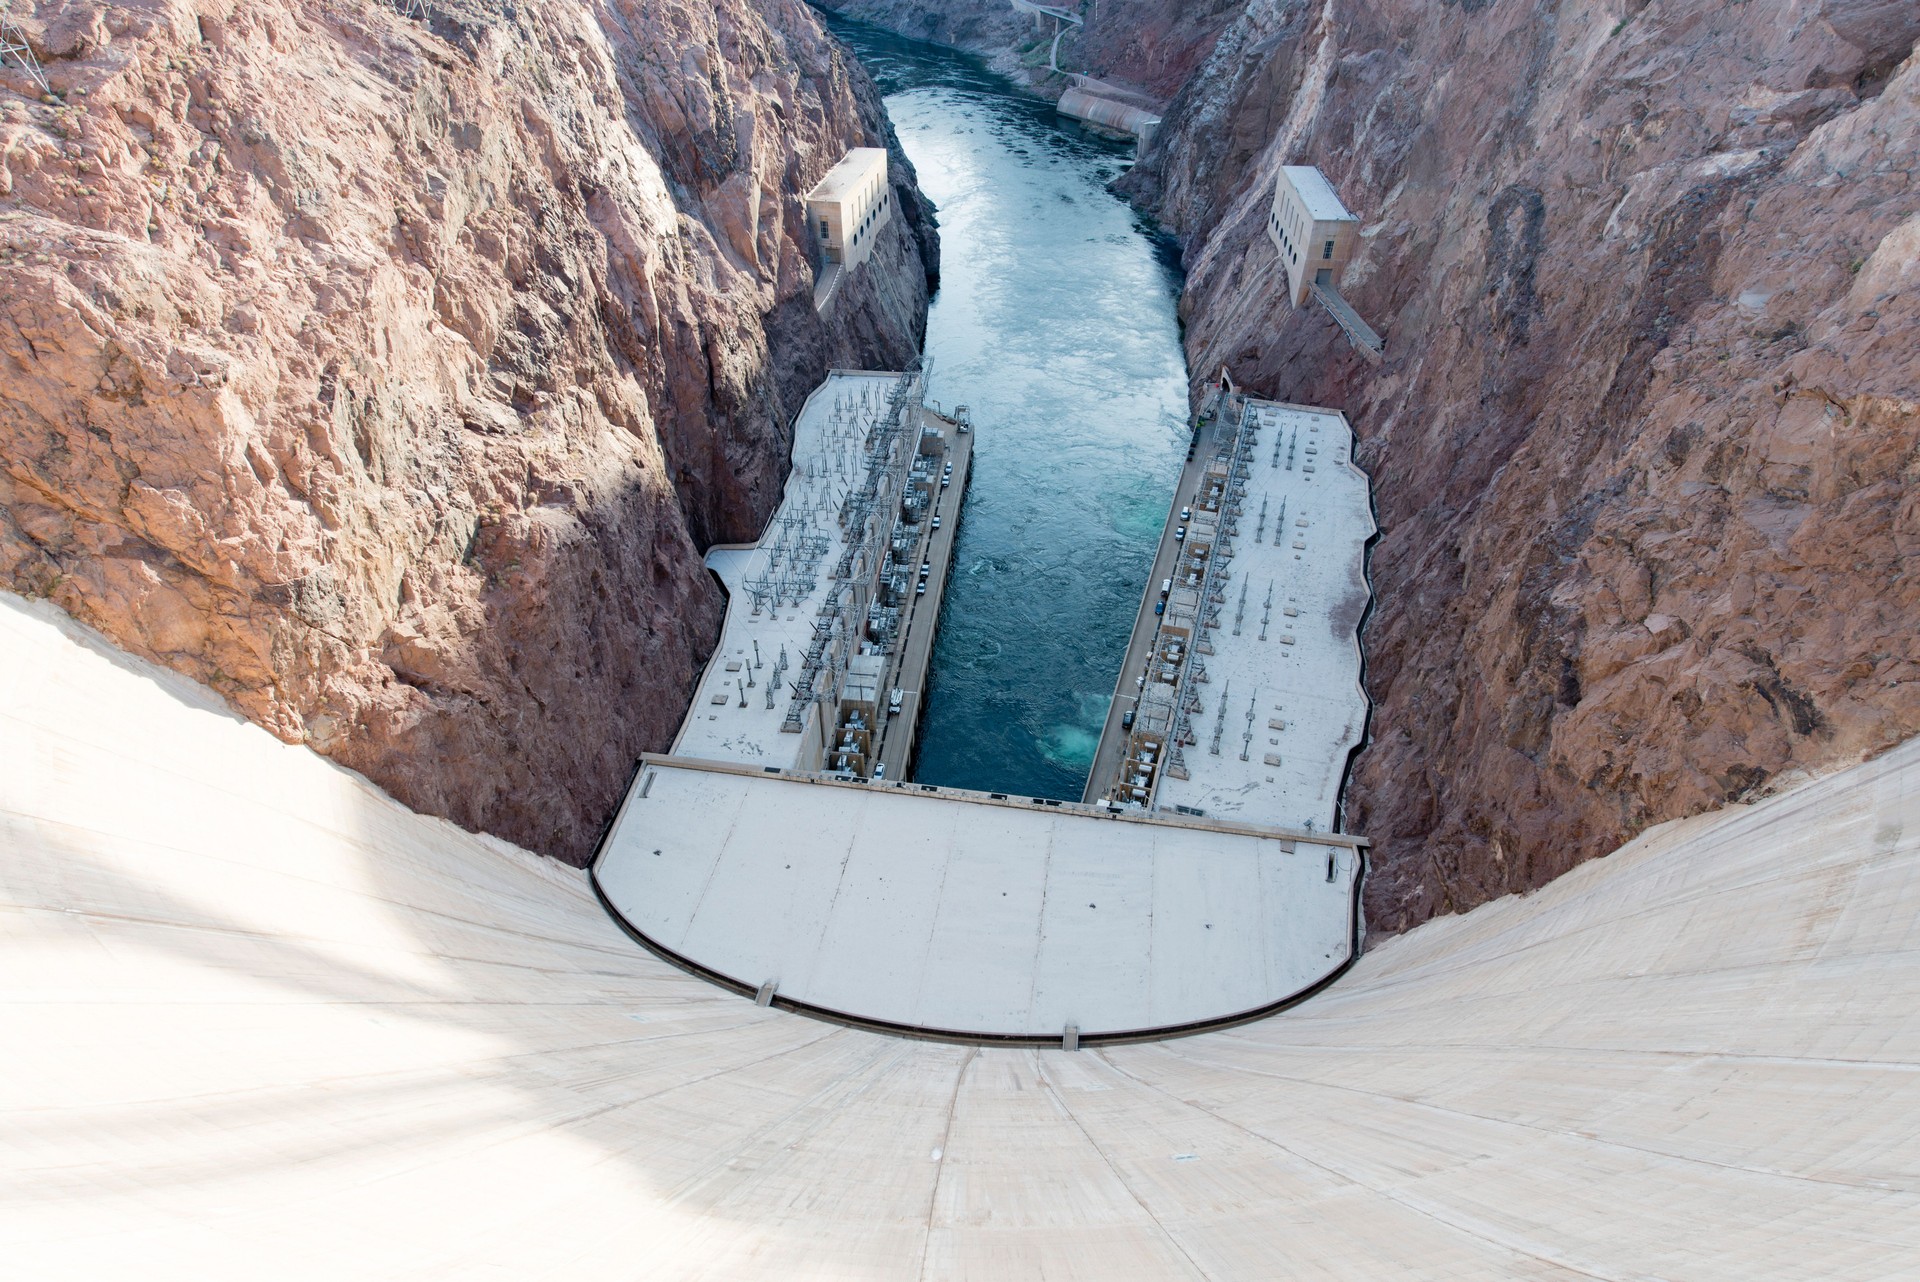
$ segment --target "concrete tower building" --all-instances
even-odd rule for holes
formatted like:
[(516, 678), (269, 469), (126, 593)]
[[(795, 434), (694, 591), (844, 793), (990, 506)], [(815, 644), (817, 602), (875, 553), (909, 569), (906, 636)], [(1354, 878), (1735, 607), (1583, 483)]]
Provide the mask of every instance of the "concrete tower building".
[(821, 246), (823, 259), (849, 270), (869, 258), (877, 232), (891, 219), (892, 204), (888, 182), (887, 152), (883, 148), (853, 148), (806, 196), (809, 222)]
[(1348, 210), (1321, 171), (1311, 166), (1283, 166), (1278, 177), (1267, 230), (1289, 280), (1289, 294), (1295, 306), (1306, 306), (1314, 283), (1336, 287), (1358, 241), (1358, 218)]

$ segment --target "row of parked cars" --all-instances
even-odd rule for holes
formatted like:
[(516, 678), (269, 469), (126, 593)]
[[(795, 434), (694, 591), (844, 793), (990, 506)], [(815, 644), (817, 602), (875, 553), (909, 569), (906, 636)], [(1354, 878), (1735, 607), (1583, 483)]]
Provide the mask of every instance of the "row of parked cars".
[[(928, 580), (931, 570), (931, 560), (923, 560), (919, 580), (916, 587), (916, 596), (924, 596), (927, 590)], [(954, 464), (950, 460), (946, 462), (939, 488), (945, 490), (950, 486)], [(930, 525), (933, 530), (939, 530), (942, 525), (942, 518), (936, 513), (931, 519)]]

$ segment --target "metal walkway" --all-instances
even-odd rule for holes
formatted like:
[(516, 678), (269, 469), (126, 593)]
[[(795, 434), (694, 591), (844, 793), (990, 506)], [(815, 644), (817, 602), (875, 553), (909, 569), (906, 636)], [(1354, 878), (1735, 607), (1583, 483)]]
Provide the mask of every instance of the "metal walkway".
[(1084, 25), (1084, 20), (1078, 15), (1060, 7), (1037, 3), (1033, 0), (1010, 0), (1012, 6), (1015, 10), (1052, 18), (1078, 26)]
[(1369, 361), (1378, 364), (1383, 357), (1384, 341), (1358, 314), (1332, 286), (1315, 282), (1310, 288), (1312, 294), (1328, 311), (1356, 350)]

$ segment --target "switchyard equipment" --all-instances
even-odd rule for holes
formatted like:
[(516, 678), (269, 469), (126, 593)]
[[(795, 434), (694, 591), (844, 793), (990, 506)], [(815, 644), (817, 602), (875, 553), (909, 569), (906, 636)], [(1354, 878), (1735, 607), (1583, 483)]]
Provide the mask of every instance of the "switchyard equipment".
[(39, 61), (23, 31), (5, 16), (0, 16), (0, 67), (12, 64), (20, 68), (43, 96), (51, 96), (52, 90)]
[[(922, 686), (939, 595), (926, 591), (933, 558), (944, 561), (953, 531), (934, 531), (940, 511), (956, 516), (961, 495), (937, 484), (970, 458), (970, 443), (956, 432), (959, 425), (925, 406), (925, 371), (892, 374), (834, 371), (795, 420), (793, 463), (782, 501), (758, 544), (712, 549), (707, 560), (732, 594), (719, 648), (674, 748), (693, 757), (878, 774), (883, 758), (892, 757), (895, 777), (904, 773), (915, 717), (874, 726), (877, 690), (903, 686), (916, 695)], [(782, 656), (765, 683), (766, 693), (743, 709), (737, 696), (721, 701), (715, 686), (750, 649)], [(871, 727), (872, 741), (851, 753), (841, 732), (856, 709)]]
[[(1338, 412), (1264, 401), (1226, 392), (1208, 414), (1213, 445), (1187, 468), (1170, 509), (1161, 555), (1173, 557), (1164, 617), (1141, 610), (1130, 655), (1145, 651), (1144, 667), (1123, 673), (1119, 690), (1138, 689), (1137, 714), (1153, 699), (1170, 720), (1170, 732), (1111, 711), (1085, 795), (1162, 814), (1219, 814), (1327, 831), (1337, 827), (1340, 784), (1365, 722), (1367, 702), (1359, 683), (1358, 622), (1367, 598), (1362, 555), (1373, 528), (1366, 476), (1349, 462), (1351, 432)], [(1144, 727), (1162, 731), (1166, 749), (1160, 767), (1142, 779), (1136, 740)], [(1303, 610), (1319, 621), (1310, 633), (1299, 628)], [(1333, 467), (1318, 468), (1323, 444), (1333, 452)], [(1248, 518), (1254, 518), (1252, 541), (1236, 538)]]

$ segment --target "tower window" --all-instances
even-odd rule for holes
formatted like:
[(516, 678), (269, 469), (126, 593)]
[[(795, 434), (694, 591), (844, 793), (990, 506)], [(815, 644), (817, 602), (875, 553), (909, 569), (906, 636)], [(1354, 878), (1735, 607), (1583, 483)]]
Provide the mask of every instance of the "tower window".
[(1330, 239), (1325, 242), (1323, 250), (1323, 260), (1330, 260), (1333, 255), (1335, 244), (1334, 240)]

